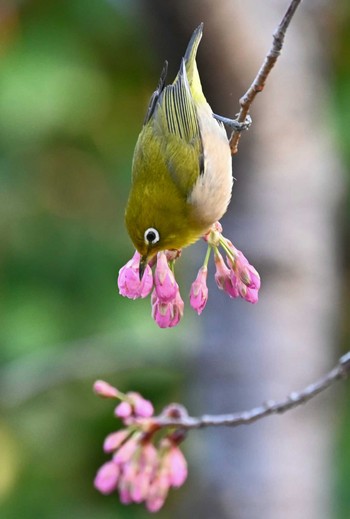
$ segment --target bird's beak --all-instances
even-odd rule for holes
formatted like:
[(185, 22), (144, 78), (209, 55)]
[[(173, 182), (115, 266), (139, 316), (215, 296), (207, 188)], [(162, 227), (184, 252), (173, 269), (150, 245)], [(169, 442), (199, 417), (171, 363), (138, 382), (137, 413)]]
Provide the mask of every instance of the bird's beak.
[(145, 270), (148, 263), (148, 259), (147, 256), (143, 256), (140, 258), (139, 271), (139, 277), (140, 281), (142, 281), (143, 275)]

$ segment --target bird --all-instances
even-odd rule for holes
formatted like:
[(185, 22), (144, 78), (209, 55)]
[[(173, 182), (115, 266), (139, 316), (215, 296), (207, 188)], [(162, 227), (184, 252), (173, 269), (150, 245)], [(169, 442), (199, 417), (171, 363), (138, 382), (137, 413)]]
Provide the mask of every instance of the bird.
[(177, 75), (172, 84), (165, 85), (168, 65), (166, 60), (161, 74), (158, 86), (151, 97), (143, 125), (135, 147), (132, 163), (132, 179), (130, 192), (125, 211), (125, 222), (128, 233), (140, 257), (139, 274), (141, 279), (148, 263), (158, 252), (166, 250), (179, 250), (195, 242), (208, 232), (213, 224), (224, 215), (230, 202), (233, 184), (231, 151), (225, 127), (220, 117), (214, 114), (203, 93), (196, 61), (197, 50), (203, 33), (203, 23), (195, 29), (189, 42)]

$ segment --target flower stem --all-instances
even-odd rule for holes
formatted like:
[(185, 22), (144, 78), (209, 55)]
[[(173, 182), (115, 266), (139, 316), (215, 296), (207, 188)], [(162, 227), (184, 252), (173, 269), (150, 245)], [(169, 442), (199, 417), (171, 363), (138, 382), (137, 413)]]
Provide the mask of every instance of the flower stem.
[(232, 251), (227, 245), (225, 239), (221, 236), (219, 241), (220, 243), (220, 244), (233, 263), (235, 262), (235, 257)]
[(212, 248), (212, 246), (208, 245), (206, 254), (203, 265), (205, 267), (209, 266), (208, 265), (209, 260)]

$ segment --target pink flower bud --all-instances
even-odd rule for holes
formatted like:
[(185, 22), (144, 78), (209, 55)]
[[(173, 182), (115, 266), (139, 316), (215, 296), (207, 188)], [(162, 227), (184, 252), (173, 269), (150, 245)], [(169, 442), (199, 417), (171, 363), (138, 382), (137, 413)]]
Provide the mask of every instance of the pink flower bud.
[(165, 328), (169, 327), (172, 320), (172, 303), (162, 303), (157, 297), (152, 304), (152, 316), (154, 320), (160, 328)]
[(162, 303), (168, 303), (175, 299), (177, 293), (179, 289), (177, 284), (173, 273), (168, 264), (165, 252), (159, 252), (157, 256), (157, 262), (154, 277), (155, 290), (158, 298)]
[(145, 469), (149, 471), (153, 474), (154, 470), (157, 468), (158, 462), (158, 454), (157, 450), (151, 442), (150, 441), (143, 444), (143, 447), (140, 458), (140, 465)]
[[(146, 507), (148, 511), (153, 513), (158, 512), (163, 506), (166, 498), (166, 494), (165, 496), (160, 496), (154, 495), (156, 496), (149, 497), (146, 502)], [(155, 486), (154, 482), (152, 486)]]
[(261, 280), (259, 275), (255, 268), (251, 265), (249, 265), (248, 268), (249, 275), (250, 279), (250, 283), (247, 285), (249, 288), (259, 290), (261, 285)]
[(135, 487), (136, 477), (137, 479), (138, 467), (136, 461), (132, 460), (124, 464), (122, 468), (122, 473), (120, 479), (119, 485), (119, 489), (122, 493), (127, 489), (129, 493), (131, 501), (130, 502), (134, 501), (138, 502), (137, 499), (137, 492), (133, 492)]
[(199, 270), (196, 280), (192, 284), (190, 294), (190, 303), (192, 308), (200, 315), (204, 309), (206, 305), (208, 298), (208, 290), (206, 282), (207, 276), (207, 267), (203, 265)]
[(116, 464), (123, 465), (129, 461), (132, 457), (137, 449), (138, 449), (139, 445), (140, 434), (136, 433), (127, 441), (126, 441), (114, 455), (113, 460)]
[(174, 444), (169, 450), (167, 457), (167, 462), (169, 466), (169, 479), (171, 486), (176, 487), (180, 487), (185, 481), (187, 477), (187, 463), (185, 458), (183, 454), (178, 446)]
[(130, 434), (129, 430), (124, 429), (126, 430), (121, 430), (110, 434), (106, 437), (104, 443), (103, 448), (106, 453), (109, 453), (114, 451), (120, 447), (121, 445), (126, 439)]
[(109, 398), (118, 398), (119, 393), (118, 390), (106, 382), (102, 380), (97, 380), (94, 384), (93, 389), (96, 394), (102, 397)]
[(132, 487), (131, 494), (135, 502), (140, 502), (145, 500), (148, 494), (150, 485), (158, 467), (158, 454), (156, 449), (152, 443), (148, 442), (142, 446), (141, 453), (137, 465), (137, 472), (131, 484)]
[(126, 418), (132, 415), (132, 407), (130, 403), (126, 401), (123, 401), (115, 408), (114, 415), (120, 418)]
[(119, 495), (121, 503), (127, 505), (127, 504), (131, 504), (133, 501), (130, 492), (127, 488), (120, 488), (119, 491)]
[(231, 298), (237, 298), (239, 295), (235, 280), (232, 277), (232, 273), (229, 268), (225, 264), (222, 256), (217, 250), (215, 253), (215, 266), (216, 264), (215, 280), (219, 289), (223, 290), (228, 293)]
[[(231, 277), (232, 283), (236, 286), (240, 296), (247, 301), (254, 304), (258, 301), (258, 293), (261, 284), (259, 275), (255, 268), (250, 264), (241, 251), (236, 250), (236, 257), (231, 272)], [(228, 263), (232, 263), (228, 257)]]
[(100, 468), (97, 473), (94, 481), (94, 485), (101, 493), (105, 494), (109, 494), (115, 490), (117, 486), (120, 473), (120, 470), (117, 464), (112, 461), (104, 463)]
[(130, 260), (120, 269), (118, 277), (118, 283), (119, 293), (123, 296), (131, 299), (144, 298), (151, 292), (153, 285), (153, 280), (151, 267), (147, 264), (141, 281), (139, 278), (139, 274), (140, 254), (136, 251), (132, 259)]
[(241, 297), (245, 299), (246, 301), (251, 303), (254, 304), (258, 302), (258, 290), (249, 288), (244, 285), (240, 287), (240, 293)]
[(183, 315), (184, 309), (184, 302), (181, 297), (180, 293), (178, 290), (175, 300), (173, 301), (172, 314), (173, 312), (173, 317), (170, 323), (169, 327), (173, 327), (177, 325), (181, 319)]
[(139, 393), (134, 392), (130, 392), (126, 394), (132, 401), (133, 412), (136, 417), (147, 418), (152, 416), (154, 412), (153, 406), (151, 402), (143, 398)]
[(183, 315), (184, 303), (182, 299), (178, 290), (177, 291), (176, 296), (171, 302), (165, 303), (160, 300), (157, 296), (155, 290), (152, 294), (152, 316), (153, 318), (160, 328), (168, 328), (176, 326), (180, 320)]
[(150, 479), (148, 475), (143, 471), (141, 471), (136, 474), (132, 483), (133, 483), (130, 490), (131, 496), (135, 503), (140, 503), (145, 500), (150, 483)]
[(154, 306), (153, 318), (160, 328), (165, 328), (169, 327), (172, 319), (172, 304), (170, 303), (161, 303), (158, 299), (157, 302)]
[(157, 473), (150, 486), (146, 502), (146, 508), (151, 512), (156, 512), (160, 510), (164, 504), (166, 498), (170, 487), (169, 479), (168, 475), (166, 471), (161, 469)]

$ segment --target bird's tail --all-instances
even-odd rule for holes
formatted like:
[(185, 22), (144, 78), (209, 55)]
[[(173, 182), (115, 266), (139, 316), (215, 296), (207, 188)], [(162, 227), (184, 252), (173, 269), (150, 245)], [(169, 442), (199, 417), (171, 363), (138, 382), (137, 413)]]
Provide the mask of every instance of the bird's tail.
[(202, 37), (203, 27), (203, 22), (194, 31), (190, 40), (187, 47), (184, 57), (185, 64), (187, 77), (191, 92), (192, 95), (195, 101), (200, 102), (206, 102), (205, 98), (203, 94), (199, 75), (196, 63), (196, 56), (199, 44)]

